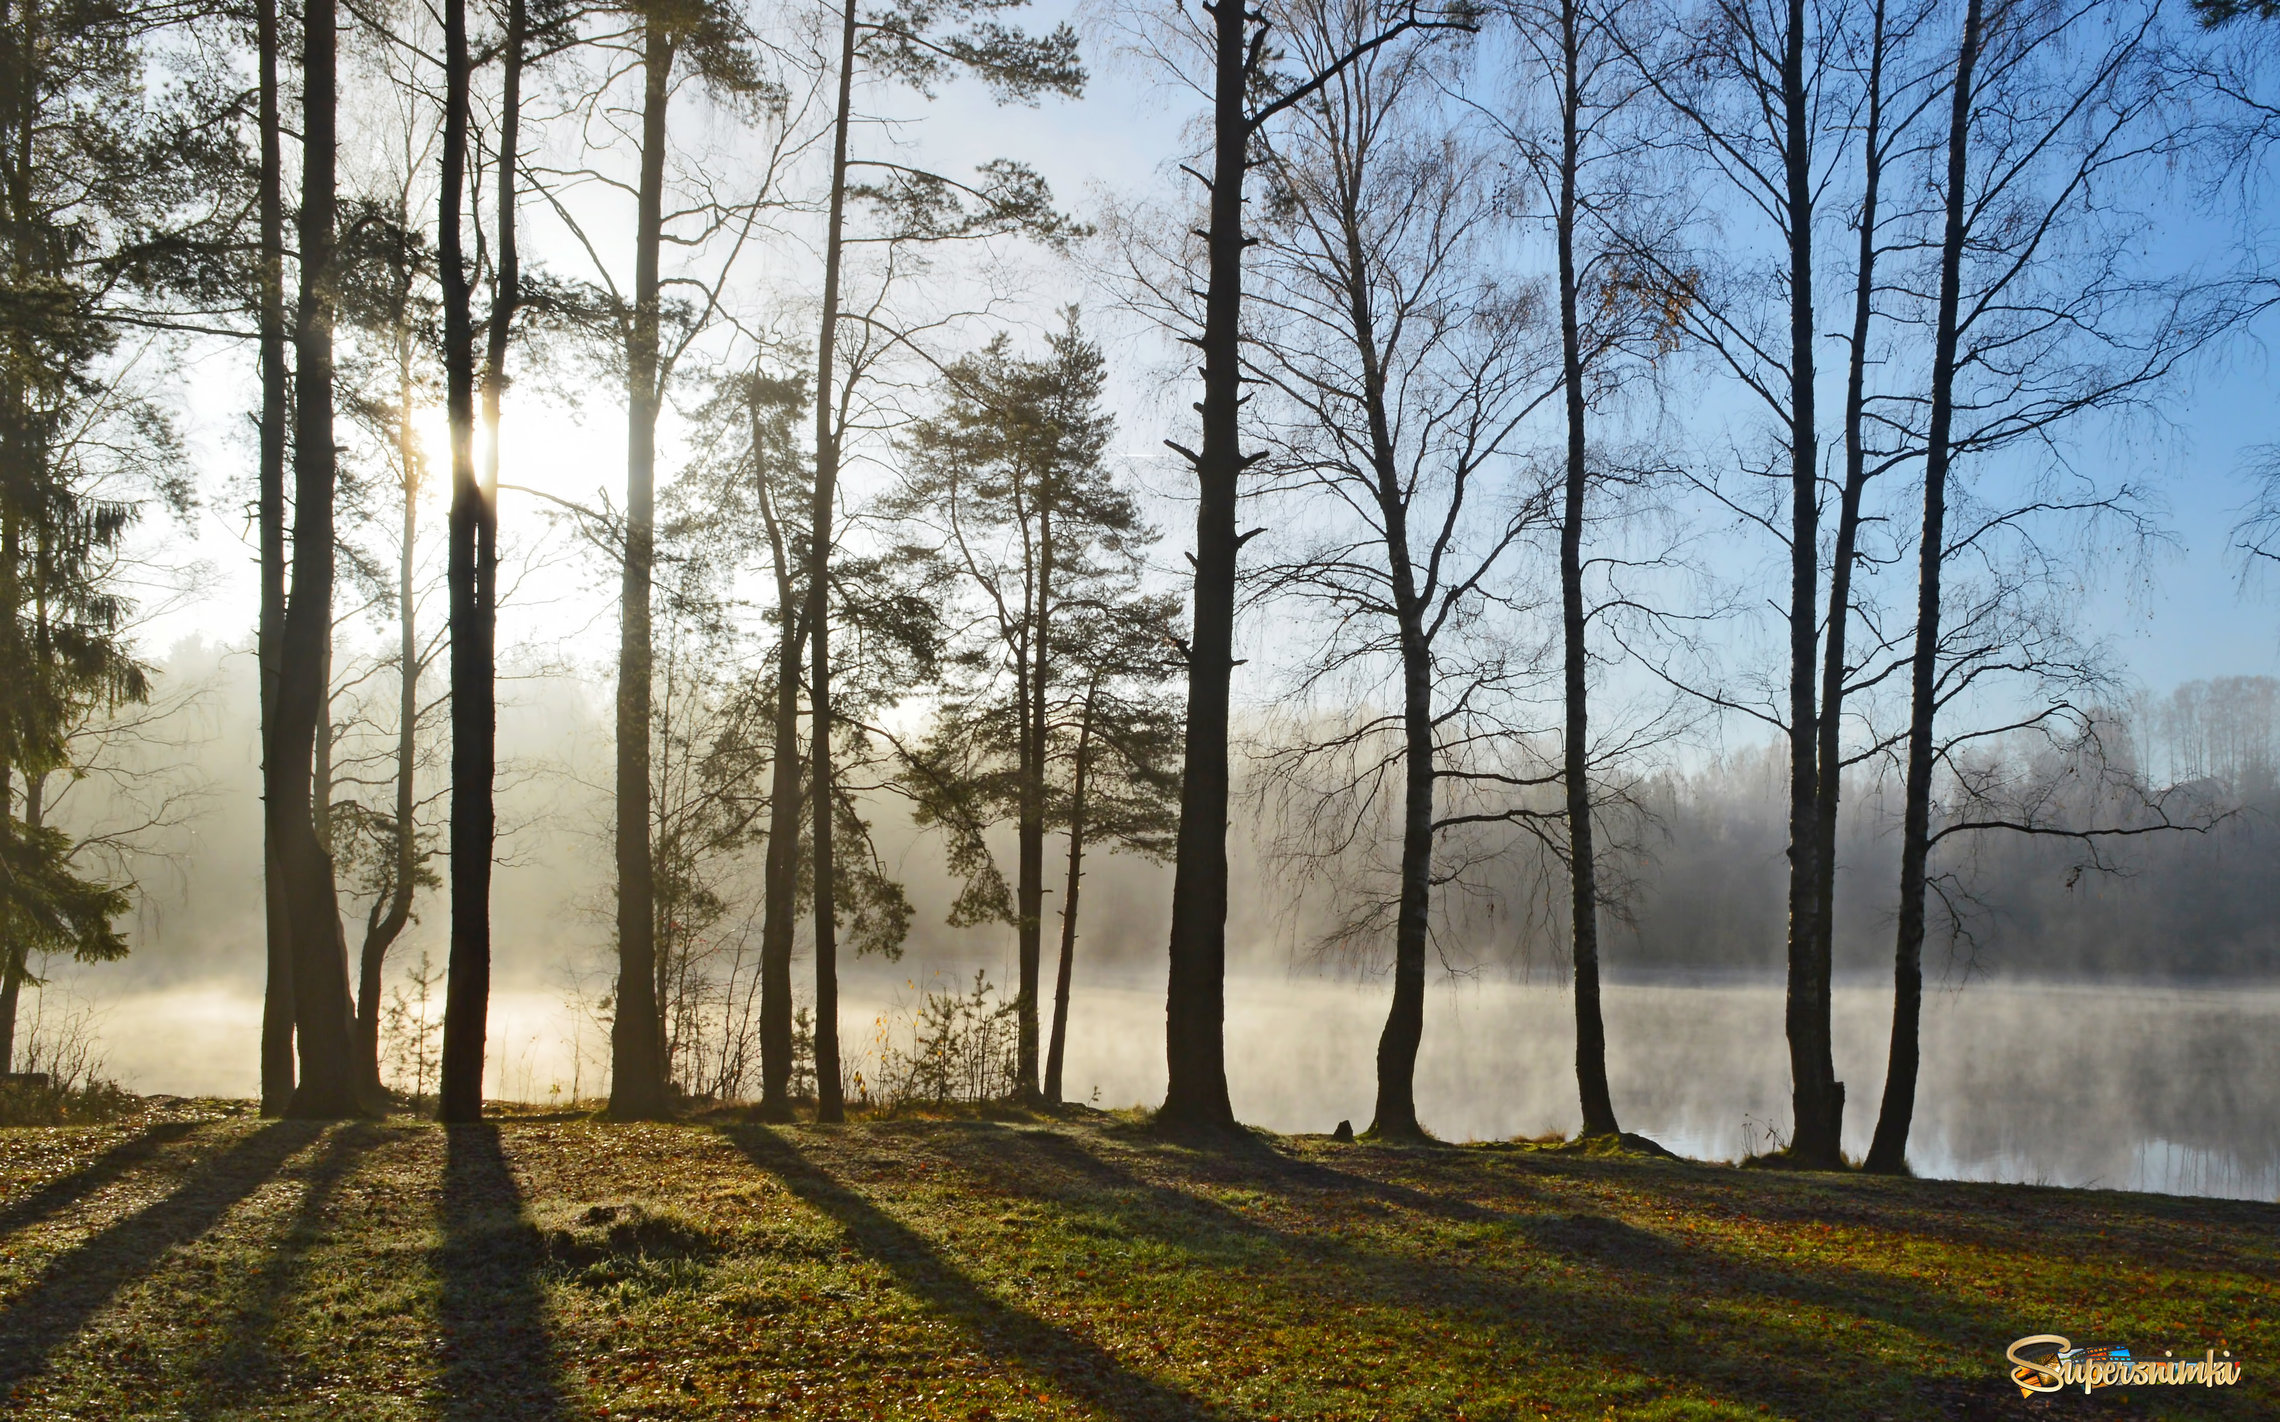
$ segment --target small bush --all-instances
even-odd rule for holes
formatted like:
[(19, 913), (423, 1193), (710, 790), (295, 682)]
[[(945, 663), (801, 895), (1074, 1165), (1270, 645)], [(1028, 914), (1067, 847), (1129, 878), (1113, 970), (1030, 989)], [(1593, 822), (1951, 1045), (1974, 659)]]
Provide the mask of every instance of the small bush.
[(0, 1071), (14, 1070), (14, 1075), (0, 1077), (0, 1126), (49, 1126), (99, 1123), (116, 1119), (141, 1109), (142, 1099), (103, 1077), (95, 1011), (92, 1004), (67, 988), (35, 975), (25, 979), (29, 989), (17, 1013), (14, 1063), (0, 1061)]
[(142, 1104), (141, 1099), (112, 1082), (89, 1078), (72, 1085), (17, 1080), (0, 1082), (0, 1126), (47, 1126), (91, 1124), (115, 1120), (135, 1112)]
[[(916, 1011), (905, 1018), (898, 1008), (880, 1017), (876, 1035), (879, 1046), (876, 1080), (854, 1075), (855, 1094), (862, 1100), (890, 1111), (903, 1106), (999, 1101), (1014, 1095), (1017, 1081), (1018, 1003), (995, 1001), (996, 989), (979, 970), (969, 992), (926, 991)], [(907, 1021), (908, 1048), (895, 1041)]]
[(395, 986), (381, 1010), (382, 1057), (395, 1089), (408, 1095), (414, 1113), (423, 1113), (430, 1095), (428, 1088), (440, 1078), (440, 1055), (442, 1043), (441, 988), (444, 982), (444, 970), (432, 964), (429, 952), (423, 949), (417, 963), (405, 969), (404, 980)]

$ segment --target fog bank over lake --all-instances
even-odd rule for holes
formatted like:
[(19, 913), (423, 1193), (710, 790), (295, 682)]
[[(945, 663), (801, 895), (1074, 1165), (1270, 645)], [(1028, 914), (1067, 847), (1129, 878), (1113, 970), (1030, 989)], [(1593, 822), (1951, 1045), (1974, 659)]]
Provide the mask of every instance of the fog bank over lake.
[[(1977, 983), (1926, 995), (1923, 1075), (1910, 1160), (1924, 1176), (2278, 1199), (2280, 1187), (2280, 988)], [(1738, 1159), (1788, 1130), (1788, 1071), (1779, 983), (1612, 984), (1605, 995), (1614, 1101), (1624, 1125), (1695, 1159)], [(1416, 1087), (1422, 1120), (1436, 1136), (1462, 1142), (1575, 1129), (1571, 999), (1560, 986), (1462, 979), (1431, 991)], [(1383, 984), (1250, 974), (1229, 981), (1227, 1031), (1232, 1102), (1241, 1120), (1285, 1132), (1327, 1132), (1342, 1118), (1366, 1128), (1374, 1096), (1374, 1052), (1387, 998)], [(259, 1000), (235, 984), (212, 983), (137, 994), (93, 971), (75, 980), (94, 1012), (104, 1070), (137, 1092), (254, 1095)], [(1112, 1107), (1154, 1103), (1163, 1093), (1163, 984), (1131, 976), (1089, 983), (1080, 977), (1072, 1011), (1066, 1081), (1069, 1098)], [(492, 1002), (488, 1092), (535, 1102), (601, 1094), (605, 1086), (606, 1032), (553, 993), (510, 990)], [(1838, 1073), (1848, 1087), (1845, 1150), (1865, 1153), (1881, 1093), (1890, 991), (1841, 985), (1834, 999)], [(842, 1034), (851, 1051), (872, 1045), (882, 1013), (907, 1046), (907, 1013), (922, 986), (962, 987), (955, 970), (860, 962), (843, 983)]]
[[(2170, 707), (2139, 707), (2133, 752), (2167, 782), (2235, 811), (2205, 834), (2155, 835), (2111, 847), (2113, 873), (2082, 872), (2074, 846), (2033, 836), (1986, 840), (1952, 865), (1971, 918), (1950, 956), (1947, 925), (1935, 925), (1913, 1164), (1928, 1175), (2280, 1198), (2280, 775), (2280, 685), (2228, 685), (2241, 714), (2215, 718), (2218, 687), (2179, 688)], [(1781, 747), (1762, 744), (1658, 775), (1646, 789), (1653, 828), (1620, 865), (1627, 914), (1606, 924), (1607, 1014), (1614, 1101), (1623, 1124), (1698, 1159), (1737, 1159), (1787, 1132), (1789, 1072), (1782, 1011), (1787, 811)], [(126, 866), (139, 886), (124, 962), (56, 970), (62, 991), (97, 1007), (104, 1071), (142, 1092), (254, 1094), (262, 962), (262, 881), (257, 688), (249, 655), (188, 641), (167, 658), (168, 683), (200, 687), (201, 728), (81, 781), (53, 807), (80, 834), (144, 822), (170, 802), (180, 811)], [(531, 661), (502, 703), (501, 859), (494, 879), (490, 1094), (542, 1102), (606, 1091), (606, 1030), (569, 1002), (573, 980), (596, 1002), (613, 976), (607, 682)], [(1230, 905), (1229, 1066), (1240, 1118), (1286, 1132), (1370, 1123), (1376, 1045), (1389, 996), (1382, 970), (1384, 942), (1323, 948), (1324, 933), (1387, 881), (1374, 847), (1313, 878), (1270, 853), (1274, 819), (1240, 797), (1228, 840), (1238, 888)], [(1565, 945), (1542, 859), (1515, 851), (1477, 869), (1491, 915), (1436, 927), (1435, 947), (1456, 970), (1431, 989), (1416, 1091), (1425, 1126), (1451, 1141), (1535, 1135), (1577, 1127)], [(1171, 869), (1129, 853), (1088, 857), (1066, 1093), (1113, 1107), (1155, 1102), (1163, 1092), (1163, 966)], [(1896, 860), (1891, 789), (1869, 781), (1846, 804), (1838, 876), (1836, 1070), (1848, 1087), (1845, 1148), (1858, 1156), (1872, 1135), (1886, 1057)], [(900, 800), (869, 803), (874, 849), (911, 896), (912, 924), (901, 963), (842, 956), (842, 1041), (869, 1049), (882, 1010), (914, 1007), (921, 985), (961, 988), (977, 966), (1008, 983), (1011, 933), (1001, 924), (949, 925), (961, 883)], [(704, 1011), (750, 997), (752, 960), (731, 974), (725, 953), (758, 943), (760, 849), (750, 845), (714, 879), (733, 907), (711, 938)], [(387, 960), (389, 991), (404, 992), (423, 952), (441, 968), (450, 914), (440, 892), (426, 891)], [(353, 952), (371, 905), (352, 891), (342, 901)], [(2197, 987), (2122, 985), (2126, 974)], [(813, 981), (803, 952), (794, 983)]]

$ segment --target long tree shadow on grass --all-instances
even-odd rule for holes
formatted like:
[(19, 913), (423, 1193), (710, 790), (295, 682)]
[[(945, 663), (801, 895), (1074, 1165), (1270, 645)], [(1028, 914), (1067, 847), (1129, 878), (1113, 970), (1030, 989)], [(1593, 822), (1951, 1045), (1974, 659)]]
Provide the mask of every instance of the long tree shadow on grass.
[(469, 1422), (562, 1418), (570, 1413), (561, 1392), (541, 1280), (545, 1256), (539, 1233), (525, 1212), (523, 1197), (506, 1160), (496, 1125), (487, 1122), (448, 1126), (441, 1218), (443, 1237), (436, 1262), (441, 1284), (439, 1311), (445, 1349), (442, 1386), (445, 1418)]
[(293, 1217), (242, 1294), (241, 1310), (226, 1343), (200, 1367), (206, 1384), (189, 1408), (194, 1416), (210, 1415), (245, 1400), (250, 1394), (273, 1393), (289, 1385), (284, 1362), (274, 1355), (274, 1338), (287, 1302), (292, 1296), (311, 1247), (323, 1239), (325, 1214), (340, 1184), (364, 1154), (387, 1137), (376, 1125), (359, 1122), (332, 1131), (302, 1174), (306, 1185)]
[(1671, 1186), (1672, 1196), (1711, 1201), (1771, 1226), (1824, 1223), (1926, 1236), (1948, 1245), (2012, 1252), (2029, 1238), (2040, 1251), (2106, 1252), (2116, 1235), (2127, 1235), (2136, 1263), (2184, 1270), (2209, 1268), (2208, 1240), (2213, 1233), (2227, 1233), (2241, 1273), (2280, 1273), (2280, 1211), (2272, 1203), (2014, 1184), (1862, 1176), (1783, 1174), (1778, 1188), (1759, 1189), (1742, 1198), (1712, 1170)]
[(950, 1264), (932, 1244), (826, 1172), (774, 1132), (762, 1127), (724, 1127), (720, 1133), (755, 1165), (775, 1176), (797, 1197), (834, 1220), (857, 1247), (891, 1271), (904, 1288), (973, 1333), (987, 1347), (1109, 1416), (1133, 1422), (1174, 1419), (1214, 1419), (1223, 1413), (1201, 1398), (1133, 1369), (1100, 1345), (1005, 1302)]
[(163, 1200), (113, 1224), (55, 1261), (39, 1280), (0, 1311), (0, 1399), (9, 1397), (26, 1381), (43, 1371), (53, 1353), (75, 1336), (127, 1285), (150, 1270), (169, 1248), (201, 1236), (275, 1174), (288, 1157), (315, 1139), (324, 1128), (316, 1123), (280, 1122), (266, 1125), (192, 1168), (184, 1181)]
[(80, 1168), (34, 1189), (22, 1198), (0, 1206), (0, 1237), (19, 1232), (81, 1201), (156, 1154), (163, 1147), (185, 1138), (197, 1127), (194, 1122), (167, 1122), (154, 1125), (122, 1140)]
[[(1258, 1184), (1260, 1175), (1272, 1176), (1281, 1191), (1303, 1190), (1313, 1195), (1367, 1198), (1384, 1205), (1416, 1211), (1458, 1223), (1481, 1224), (1514, 1219), (1520, 1206), (1539, 1207), (1543, 1193), (1525, 1186), (1502, 1189), (1499, 1202), (1490, 1206), (1458, 1195), (1440, 1195), (1405, 1183), (1338, 1171), (1295, 1157), (1248, 1133), (1215, 1132), (1178, 1140), (1179, 1158), (1194, 1181), (1226, 1185)], [(1022, 1151), (1049, 1159), (1066, 1175), (1118, 1188), (1131, 1185), (1132, 1177), (1061, 1130), (1007, 1128), (995, 1122), (962, 1123), (964, 1138), (985, 1143), (984, 1152), (995, 1152), (1007, 1134), (1019, 1137)], [(1437, 1155), (1456, 1155), (1455, 1149), (1427, 1147)]]
[[(1331, 1311), (1357, 1305), (1449, 1319), (1473, 1336), (1507, 1335), (1513, 1342), (1684, 1382), (1707, 1393), (1794, 1416), (1855, 1416), (1879, 1381), (1887, 1397), (1917, 1396), (1975, 1416), (2006, 1392), (1992, 1363), (2007, 1340), (2032, 1329), (2011, 1308), (1874, 1271), (1736, 1254), (1567, 1203), (1498, 1222), (1510, 1243), (1504, 1267), (1491, 1256), (1466, 1260), (1284, 1228), (1175, 1183), (1148, 1178), (1097, 1152), (1097, 1144), (1061, 1133), (1001, 1131), (957, 1136), (949, 1160), (983, 1192), (1050, 1201), (1064, 1213), (1104, 1215), (1123, 1233), (1176, 1247), (1198, 1267), (1234, 1267), (1233, 1289), (1254, 1288), (1263, 1268)], [(1936, 1347), (1879, 1380), (1851, 1337), (1815, 1334), (1792, 1312), (1798, 1304), (1864, 1320), (1991, 1361), (1984, 1387), (1944, 1373)], [(1255, 1147), (1238, 1143), (1202, 1162), (1201, 1183), (1276, 1187), (1287, 1175)], [(1382, 1181), (1311, 1165), (1303, 1175), (1314, 1189), (1337, 1194), (1336, 1179), (1350, 1179), (1353, 1198), (1383, 1200)], [(2184, 1411), (2199, 1411), (2202, 1398), (2172, 1400)]]

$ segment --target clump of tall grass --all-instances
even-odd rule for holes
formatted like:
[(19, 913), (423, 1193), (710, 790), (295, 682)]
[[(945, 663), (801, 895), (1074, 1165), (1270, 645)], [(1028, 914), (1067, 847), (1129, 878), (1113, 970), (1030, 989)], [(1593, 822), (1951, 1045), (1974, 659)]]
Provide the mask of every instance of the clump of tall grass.
[(54, 1002), (44, 987), (30, 996), (29, 1008), (19, 1020), (14, 1073), (0, 1076), (0, 1126), (49, 1126), (101, 1123), (129, 1114), (142, 1106), (142, 1099), (102, 1076), (93, 1009), (85, 1002), (66, 995)]
[(99, 1079), (60, 1084), (42, 1074), (28, 1074), (0, 1081), (0, 1127), (91, 1124), (113, 1120), (136, 1111), (142, 1104), (141, 1098), (111, 1082)]
[(852, 1072), (851, 1093), (857, 1101), (889, 1114), (903, 1107), (1003, 1101), (1015, 1095), (1018, 1079), (1018, 1003), (997, 999), (997, 989), (977, 970), (971, 988), (963, 992), (929, 989), (914, 1009), (890, 1008), (876, 1023), (874, 1073)]

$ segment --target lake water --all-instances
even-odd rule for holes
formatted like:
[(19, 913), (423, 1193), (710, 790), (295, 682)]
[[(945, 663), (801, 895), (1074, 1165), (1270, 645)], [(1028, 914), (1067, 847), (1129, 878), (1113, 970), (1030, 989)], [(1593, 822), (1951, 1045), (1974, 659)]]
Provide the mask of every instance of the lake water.
[[(1981, 984), (1926, 994), (1923, 1071), (1910, 1160), (1922, 1175), (2280, 1200), (2280, 989)], [(1611, 985), (1605, 1002), (1614, 1101), (1623, 1125), (1696, 1159), (1735, 1159), (1787, 1131), (1788, 1071), (1779, 983)], [(1420, 1113), (1429, 1130), (1450, 1140), (1507, 1138), (1575, 1128), (1571, 1003), (1566, 991), (1543, 984), (1461, 980), (1431, 990), (1417, 1086)], [(1341, 1118), (1366, 1127), (1374, 1098), (1374, 1050), (1386, 1003), (1385, 986), (1299, 977), (1242, 977), (1229, 982), (1228, 1046), (1232, 1100), (1240, 1119), (1283, 1131), (1329, 1131)], [(253, 1094), (259, 1002), (232, 985), (111, 997), (86, 978), (108, 1074), (143, 1092)], [(1070, 1028), (1066, 1094), (1110, 1107), (1155, 1101), (1163, 1090), (1161, 981), (1079, 982)], [(600, 1092), (607, 1042), (548, 992), (501, 992), (491, 1015), (491, 1091), (500, 1096), (540, 1101)], [(1851, 985), (1836, 991), (1837, 1071), (1848, 1087), (1845, 1149), (1865, 1153), (1881, 1093), (1890, 991)], [(926, 981), (906, 965), (891, 977), (874, 970), (850, 978), (843, 994), (842, 1035), (851, 1044), (872, 1038), (875, 1019)]]

